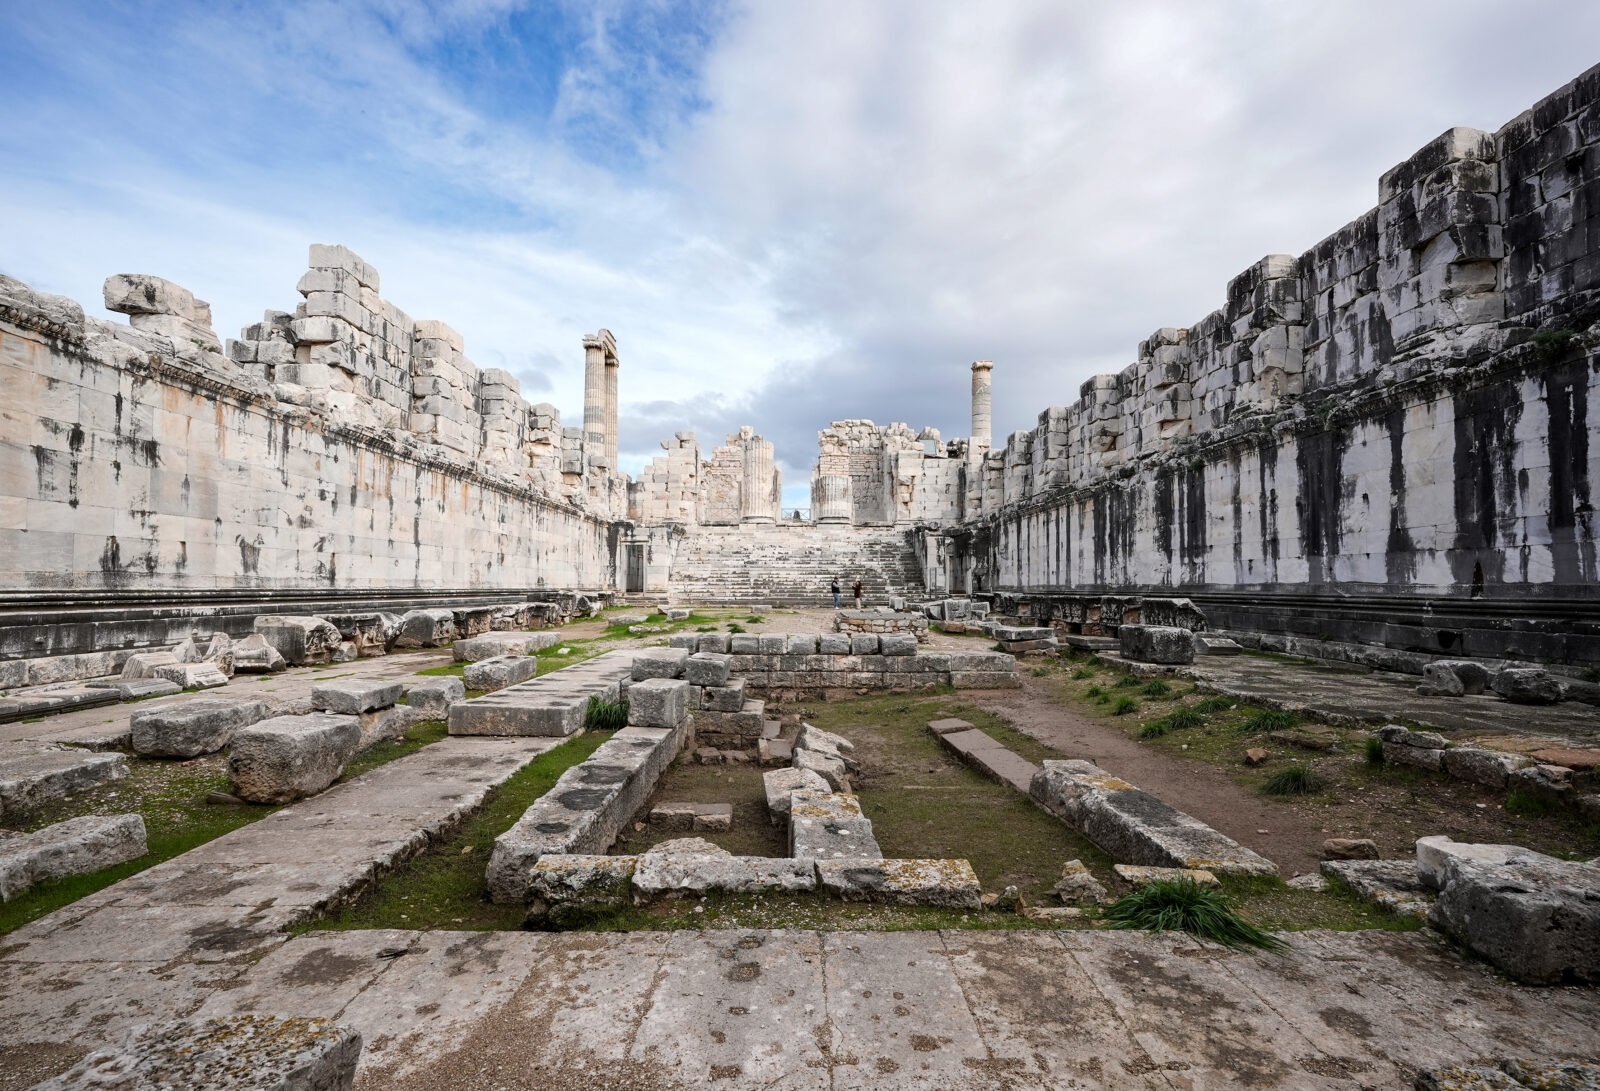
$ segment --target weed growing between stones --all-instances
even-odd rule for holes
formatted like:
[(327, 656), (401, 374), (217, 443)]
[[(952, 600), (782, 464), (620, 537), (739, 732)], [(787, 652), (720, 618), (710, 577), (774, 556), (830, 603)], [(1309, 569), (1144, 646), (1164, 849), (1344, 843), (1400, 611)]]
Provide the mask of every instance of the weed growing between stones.
[(1324, 791), (1328, 786), (1326, 780), (1305, 766), (1294, 765), (1286, 768), (1269, 776), (1263, 784), (1263, 789), (1267, 794), (1283, 796), (1293, 795), (1297, 796), (1310, 795)]
[(584, 725), (585, 731), (615, 731), (627, 726), (628, 708), (628, 701), (609, 702), (597, 696), (591, 696), (586, 711)]
[(1125, 695), (1117, 698), (1111, 710), (1113, 715), (1126, 715), (1138, 711), (1139, 703), (1131, 697)]
[(447, 724), (444, 719), (417, 721), (399, 738), (387, 740), (373, 745), (350, 760), (336, 783), (342, 783), (393, 760), (415, 752), (425, 746), (443, 739), (447, 734)]
[(1173, 689), (1168, 683), (1160, 679), (1154, 679), (1144, 685), (1140, 691), (1143, 696), (1154, 698), (1165, 698), (1173, 695)]
[(1187, 879), (1151, 882), (1126, 894), (1105, 911), (1104, 916), (1112, 928), (1154, 931), (1181, 931), (1237, 949), (1252, 947), (1279, 952), (1288, 946), (1284, 941), (1242, 918), (1230, 906), (1222, 893)]
[(1375, 735), (1367, 737), (1363, 745), (1365, 761), (1370, 765), (1383, 765), (1386, 761), (1382, 740)]
[(1098, 685), (1094, 685), (1087, 688), (1084, 692), (1084, 696), (1092, 699), (1099, 698), (1105, 695), (1104, 689)]
[(1287, 730), (1296, 726), (1300, 718), (1293, 712), (1269, 709), (1261, 711), (1239, 725), (1236, 732), (1241, 735), (1259, 734), (1275, 731)]

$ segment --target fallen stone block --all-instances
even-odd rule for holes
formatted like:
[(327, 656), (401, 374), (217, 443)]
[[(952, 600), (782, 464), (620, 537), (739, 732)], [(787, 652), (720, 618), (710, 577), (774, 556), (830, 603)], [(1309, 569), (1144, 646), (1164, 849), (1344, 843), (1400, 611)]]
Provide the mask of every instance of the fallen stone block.
[(1437, 772), (1442, 770), (1445, 751), (1441, 749), (1428, 749), (1403, 743), (1383, 742), (1383, 749), (1385, 761), (1393, 764), (1406, 765)]
[(1564, 861), (1532, 854), (1494, 863), (1451, 856), (1444, 863), (1443, 887), (1427, 919), (1519, 981), (1532, 984), (1552, 984), (1564, 981), (1600, 982), (1600, 865)]
[(624, 626), (643, 624), (648, 621), (648, 615), (642, 614), (635, 614), (623, 613), (611, 616), (608, 620), (609, 624)]
[(994, 627), (992, 634), (996, 640), (1009, 643), (1038, 641), (1055, 639), (1054, 629), (1050, 627), (1030, 627), (999, 625)]
[(903, 905), (916, 905), (975, 911), (981, 907), (981, 888), (970, 864), (964, 860), (925, 860), (881, 859), (877, 860), (821, 861), (816, 864), (820, 883), (829, 893), (849, 901), (864, 901)]
[(1508, 791), (1516, 790), (1546, 802), (1563, 804), (1573, 795), (1573, 770), (1564, 766), (1545, 764), (1535, 764), (1518, 768), (1509, 774), (1507, 782)]
[(1531, 705), (1545, 705), (1557, 703), (1563, 699), (1565, 692), (1563, 684), (1543, 669), (1533, 668), (1504, 668), (1493, 675), (1492, 688), (1495, 693), (1510, 702)]
[(689, 653), (685, 648), (644, 648), (635, 653), (632, 663), (632, 680), (638, 682), (653, 679), (676, 679), (683, 676)]
[(131, 739), (134, 752), (147, 757), (191, 758), (218, 751), (227, 746), (238, 729), (261, 721), (267, 714), (266, 704), (260, 701), (214, 698), (195, 700), (162, 708), (135, 711), (131, 718)]
[(1446, 866), (1452, 859), (1483, 865), (1499, 865), (1520, 858), (1548, 861), (1553, 858), (1521, 846), (1505, 844), (1459, 843), (1444, 834), (1420, 838), (1416, 843), (1416, 868), (1419, 881), (1433, 890), (1441, 890), (1446, 882)]
[(1117, 864), (1112, 868), (1118, 877), (1133, 886), (1140, 886), (1162, 881), (1175, 881), (1186, 880), (1202, 886), (1220, 887), (1220, 882), (1212, 872), (1202, 869), (1157, 867), (1122, 864)]
[(177, 685), (184, 690), (197, 690), (219, 688), (227, 685), (229, 678), (211, 663), (177, 663), (158, 666), (154, 668), (156, 676), (167, 680)]
[(32, 833), (14, 835), (0, 839), (0, 901), (7, 901), (39, 883), (72, 875), (85, 874), (141, 857), (147, 852), (146, 831), (142, 817), (136, 813), (109, 816), (91, 815), (58, 822)]
[(1093, 905), (1106, 904), (1112, 900), (1105, 886), (1098, 881), (1080, 860), (1074, 859), (1064, 863), (1061, 877), (1051, 890), (1062, 902), (1085, 903)]
[(1332, 838), (1324, 841), (1321, 848), (1321, 858), (1332, 860), (1373, 860), (1381, 858), (1377, 843), (1370, 839)]
[(114, 752), (94, 752), (47, 743), (15, 742), (0, 746), (0, 814), (7, 815), (30, 811), (49, 800), (74, 794), (128, 775), (128, 760), (125, 755)]
[(1419, 880), (1415, 864), (1409, 860), (1324, 860), (1319, 867), (1325, 877), (1342, 881), (1359, 897), (1374, 905), (1401, 916), (1426, 917), (1435, 894)]
[(527, 886), (529, 909), (526, 923), (533, 926), (569, 927), (591, 917), (618, 911), (632, 905), (632, 883), (639, 857), (575, 854), (546, 854), (530, 868)]
[(318, 682), (312, 689), (312, 708), (336, 714), (358, 714), (396, 705), (403, 694), (403, 685), (397, 681), (355, 678)]
[(698, 804), (683, 802), (669, 802), (656, 805), (649, 813), (648, 820), (651, 827), (671, 831), (688, 831), (693, 829)]
[(827, 860), (858, 859), (881, 859), (882, 853), (873, 834), (871, 821), (857, 814), (853, 816), (815, 814), (816, 807), (806, 805), (800, 797), (791, 810), (789, 828), (790, 856), (798, 859)]
[(733, 816), (732, 805), (725, 803), (711, 803), (709, 804), (696, 804), (692, 828), (695, 832), (726, 832), (731, 830)]
[(1470, 660), (1437, 660), (1434, 665), (1450, 671), (1461, 685), (1464, 695), (1474, 696), (1483, 694), (1489, 683), (1490, 675), (1488, 669), (1481, 664)]
[(117, 680), (99, 680), (86, 683), (89, 688), (113, 690), (121, 701), (127, 701), (150, 697), (170, 696), (182, 692), (182, 687), (167, 679), (157, 678), (129, 681)]
[(1231, 639), (1201, 632), (1196, 632), (1194, 636), (1196, 654), (1215, 656), (1236, 656), (1241, 655), (1244, 649), (1235, 641)]
[(811, 750), (795, 749), (791, 761), (792, 767), (814, 772), (823, 778), (834, 791), (845, 791), (849, 790), (848, 769), (842, 758)]
[(1401, 725), (1390, 724), (1379, 728), (1378, 737), (1385, 742), (1425, 749), (1443, 749), (1449, 744), (1444, 736), (1435, 732), (1417, 731), (1409, 729)]
[(628, 723), (634, 726), (679, 729), (686, 724), (688, 717), (687, 701), (689, 684), (681, 679), (661, 677), (651, 677), (634, 683), (628, 689)]
[(465, 663), (476, 662), (501, 656), (526, 656), (554, 646), (560, 641), (560, 634), (552, 631), (531, 632), (509, 631), (493, 631), (472, 638), (456, 640), (452, 646), (452, 651), (455, 661)]
[(358, 753), (378, 743), (402, 737), (413, 723), (430, 717), (426, 713), (410, 707), (397, 705), (365, 712), (358, 715), (362, 738), (358, 746)]
[(1117, 862), (1207, 870), (1217, 874), (1276, 875), (1276, 865), (1208, 826), (1088, 762), (1047, 760), (1030, 784), (1030, 795), (1041, 807), (1053, 813), (1110, 854)]
[(746, 685), (743, 679), (735, 679), (731, 685), (713, 686), (709, 685), (702, 688), (700, 705), (702, 709), (709, 711), (736, 713), (742, 710), (746, 701)]
[(1510, 775), (1518, 769), (1530, 763), (1530, 759), (1506, 752), (1470, 747), (1456, 747), (1444, 751), (1441, 760), (1444, 771), (1452, 777), (1500, 789), (1507, 787)]
[(253, 633), (233, 644), (233, 664), (236, 673), (274, 673), (286, 669), (288, 663), (284, 656), (260, 633)]
[(795, 768), (773, 770), (763, 774), (764, 788), (768, 810), (775, 821), (781, 816), (786, 817), (790, 814), (793, 793), (801, 791), (825, 794), (830, 791), (830, 785), (820, 775), (810, 770)]
[(791, 742), (775, 738), (763, 738), (758, 741), (758, 760), (762, 766), (787, 766), (791, 764), (793, 755), (793, 747)]
[(499, 656), (467, 664), (463, 671), (463, 679), (467, 688), (477, 691), (490, 692), (501, 690), (536, 677), (539, 669), (539, 659), (526, 655), (517, 654)]
[(930, 722), (928, 726), (935, 735), (943, 735), (971, 730), (975, 730), (975, 725), (963, 720), (955, 718), (947, 718)]
[(1439, 662), (1434, 662), (1425, 665), (1423, 669), (1423, 681), (1417, 688), (1417, 693), (1422, 696), (1439, 697), (1459, 697), (1465, 694), (1465, 686), (1450, 667)]
[(134, 653), (125, 660), (121, 677), (128, 681), (152, 679), (159, 677), (155, 672), (158, 667), (177, 664), (179, 660), (169, 651), (159, 651)]
[(1194, 634), (1188, 629), (1150, 625), (1123, 625), (1117, 628), (1121, 654), (1131, 660), (1156, 664), (1187, 664), (1193, 661), (1195, 650)]
[(808, 723), (802, 723), (796, 739), (797, 747), (822, 751), (826, 753), (833, 753), (847, 759), (853, 757), (856, 747), (849, 739), (841, 735), (818, 728)]
[(713, 688), (726, 687), (729, 680), (731, 664), (731, 656), (724, 654), (700, 652), (688, 657), (684, 665), (684, 678), (693, 686)]
[(406, 692), (406, 700), (409, 707), (434, 717), (441, 717), (447, 714), (451, 704), (465, 699), (465, 684), (462, 678), (443, 676), (429, 679), (412, 685)]
[(362, 1045), (360, 1032), (329, 1020), (241, 1015), (224, 1018), (137, 1025), (120, 1046), (91, 1052), (66, 1072), (36, 1085), (34, 1091), (160, 1091), (179, 1088), (201, 1091), (344, 1091), (352, 1086)]
[(396, 647), (437, 647), (449, 644), (457, 637), (454, 611), (443, 609), (423, 609), (411, 611), (402, 616), (399, 632), (394, 642)]
[(633, 880), (633, 890), (641, 897), (669, 897), (717, 892), (736, 893), (796, 893), (817, 889), (816, 864), (810, 860), (724, 855), (718, 856), (652, 852), (642, 856)]
[(361, 727), (357, 717), (316, 714), (301, 716), (279, 716), (236, 731), (229, 757), (229, 772), (234, 794), (251, 802), (286, 803), (318, 793), (334, 783), (361, 743)]
[(268, 615), (255, 617), (253, 624), (254, 632), (259, 635), (280, 654), (289, 665), (297, 666), (323, 664), (330, 662), (341, 639), (338, 629), (324, 619), (309, 616)]
[(353, 641), (341, 641), (334, 650), (330, 662), (335, 663), (354, 662), (359, 656), (359, 648)]
[(457, 638), (468, 638), (480, 636), (492, 630), (496, 607), (465, 607), (449, 610), (455, 626), (455, 634)]

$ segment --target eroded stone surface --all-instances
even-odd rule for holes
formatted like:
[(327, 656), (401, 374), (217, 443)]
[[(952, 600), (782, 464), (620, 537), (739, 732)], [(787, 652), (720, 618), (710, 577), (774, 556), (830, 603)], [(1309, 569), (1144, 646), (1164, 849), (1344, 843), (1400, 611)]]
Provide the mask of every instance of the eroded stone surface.
[(334, 782), (362, 742), (361, 726), (356, 716), (316, 715), (276, 717), (236, 731), (229, 757), (229, 773), (235, 795), (254, 802), (284, 803), (316, 794)]
[(0, 838), (0, 900), (9, 900), (38, 883), (67, 876), (92, 872), (143, 856), (147, 850), (145, 825), (140, 814), (92, 815), (65, 820), (31, 833)]
[(131, 718), (131, 737), (133, 749), (140, 755), (152, 757), (190, 758), (217, 751), (228, 745), (237, 730), (262, 720), (267, 714), (267, 705), (259, 700), (208, 698), (188, 701), (162, 708), (136, 711)]

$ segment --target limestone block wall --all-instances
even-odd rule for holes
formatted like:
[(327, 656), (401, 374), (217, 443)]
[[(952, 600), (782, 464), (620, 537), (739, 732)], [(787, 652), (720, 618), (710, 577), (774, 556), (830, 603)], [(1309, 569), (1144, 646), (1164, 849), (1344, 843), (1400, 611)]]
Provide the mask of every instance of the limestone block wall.
[(698, 523), (700, 514), (701, 474), (700, 450), (693, 431), (676, 432), (673, 439), (662, 441), (661, 446), (668, 453), (654, 458), (649, 466), (629, 488), (629, 519), (648, 525), (657, 525), (669, 522)]
[[(561, 588), (614, 586), (614, 549), (609, 521), (535, 489), (519, 472), (502, 472), (417, 435), (349, 420), (331, 394), (357, 392), (328, 386), (330, 401), (304, 405), (267, 382), (260, 363), (181, 339), (184, 328), (163, 334), (86, 317), (76, 303), (0, 277), (0, 382), (8, 395), (0, 404), (0, 587), (6, 590), (316, 588)], [(354, 380), (373, 378), (380, 402), (398, 415), (412, 391), (391, 395), (376, 381), (393, 374), (374, 333), (369, 341), (294, 341), (295, 363), (274, 347), (271, 368), (329, 369)], [(346, 311), (342, 316), (267, 317), (258, 343), (287, 345), (296, 321), (336, 321), (355, 330), (365, 318)], [(336, 344), (365, 347), (354, 372), (312, 359), (312, 350)], [(498, 408), (515, 388), (501, 381), (475, 426), (520, 416)], [(482, 432), (508, 450), (521, 433), (495, 425)], [(146, 306), (189, 306), (138, 292)]]
[(1600, 149), (1600, 73), (1598, 66), (1495, 133), (1453, 128), (1382, 177), (1377, 206), (1298, 257), (1269, 256), (1229, 282), (1224, 306), (1191, 327), (1159, 329), (1142, 343), (1130, 368), (1084, 382), (1077, 402), (1041, 412), (1038, 425), (982, 459), (979, 515), (959, 535), (977, 589), (1049, 591), (1136, 588), (1354, 595), (1369, 594), (1592, 602), (1599, 597), (1591, 483), (1600, 472)]
[(937, 430), (926, 428), (918, 433), (902, 422), (879, 426), (868, 420), (837, 420), (819, 433), (819, 457), (812, 476), (812, 509), (814, 521), (876, 526), (915, 523), (951, 523), (960, 520), (965, 506), (966, 478), (964, 448), (953, 456), (949, 445), (943, 443)]

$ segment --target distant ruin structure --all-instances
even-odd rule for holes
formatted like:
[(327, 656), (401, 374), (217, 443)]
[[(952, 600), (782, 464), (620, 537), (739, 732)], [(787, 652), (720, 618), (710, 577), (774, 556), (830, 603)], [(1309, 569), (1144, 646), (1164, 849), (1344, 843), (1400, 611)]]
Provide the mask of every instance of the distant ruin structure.
[(1220, 308), (1188, 326), (1155, 329), (1120, 372), (1095, 376), (995, 447), (991, 436), (993, 361), (971, 363), (971, 435), (945, 441), (936, 429), (838, 419), (820, 431), (808, 512), (783, 518), (777, 451), (750, 426), (704, 454), (692, 431), (677, 432), (636, 481), (619, 470), (617, 339), (605, 328), (585, 338), (582, 427), (564, 427), (556, 406), (525, 402), (512, 374), (474, 366), (459, 333), (441, 321), (414, 319), (379, 294), (378, 272), (344, 246), (313, 245), (294, 309), (269, 312), (231, 341), (217, 337), (206, 302), (160, 277), (126, 274), (105, 281), (105, 304), (129, 325), (87, 317), (76, 303), (0, 277), (0, 581), (13, 611), (0, 622), (0, 687), (7, 661), (138, 647), (146, 618), (170, 605), (243, 612), (285, 593), (313, 602), (379, 598), (412, 605), (502, 590), (591, 588), (729, 602), (820, 602), (831, 577), (861, 578), (875, 598), (983, 594), (1003, 614), (1074, 627), (1117, 597), (1189, 597), (1216, 629), (1285, 634), (1329, 654), (1471, 655), (1600, 666), (1600, 632), (1589, 619), (1600, 594), (1593, 493), (1600, 465), (1600, 66), (1493, 132), (1453, 128), (1381, 177), (1376, 206), (1299, 255), (1268, 255), (1228, 282)]

